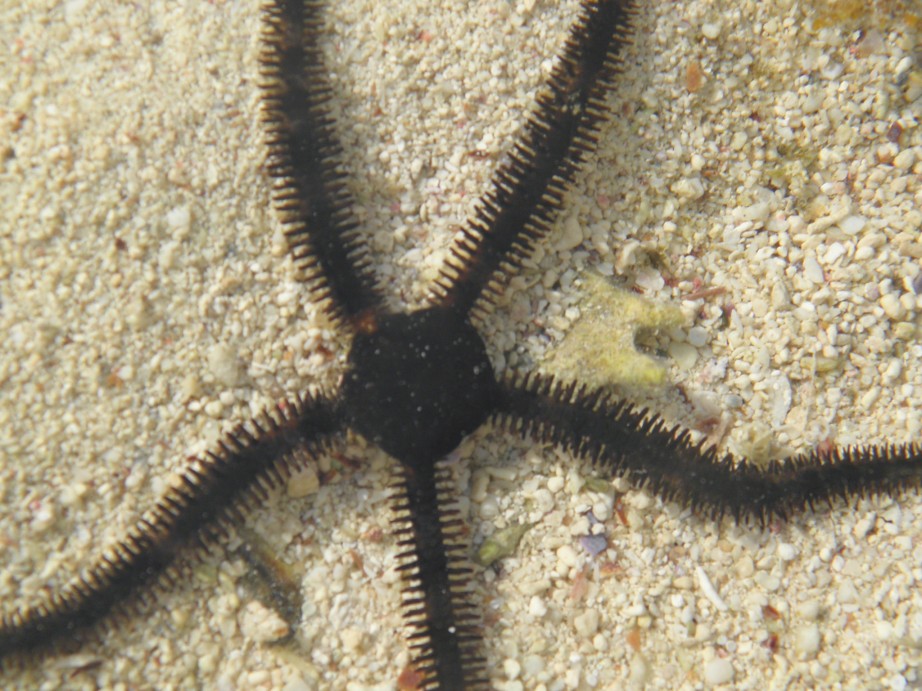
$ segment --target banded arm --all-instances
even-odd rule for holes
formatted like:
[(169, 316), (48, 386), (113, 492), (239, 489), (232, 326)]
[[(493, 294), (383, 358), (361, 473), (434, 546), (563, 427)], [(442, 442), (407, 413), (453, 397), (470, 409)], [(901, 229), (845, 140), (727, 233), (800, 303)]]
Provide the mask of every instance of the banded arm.
[(620, 69), (620, 53), (628, 38), (634, 4), (629, 0), (587, 1), (567, 38), (564, 49), (546, 85), (538, 95), (536, 111), (531, 115), (509, 158), (494, 174), (490, 190), (481, 199), (473, 217), (454, 239), (450, 255), (435, 282), (429, 303), (451, 306), (458, 314), (484, 313), (495, 300), (505, 279), (520, 267), (538, 241), (549, 231), (564, 195), (586, 155), (596, 147), (599, 126), (607, 116), (606, 93)]
[(87, 569), (58, 591), (34, 604), (3, 614), (0, 620), (0, 669), (9, 656), (34, 654), (72, 638), (75, 630), (95, 625), (111, 611), (130, 612), (145, 585), (174, 581), (179, 576), (170, 568), (178, 551), (186, 546), (206, 549), (226, 535), (227, 525), (255, 503), (265, 499), (268, 491), (328, 448), (343, 429), (339, 409), (326, 400), (298, 399), (229, 432), (206, 457), (193, 459), (154, 507), (139, 519), (126, 536), (110, 547)]
[(482, 649), (482, 636), (476, 607), (470, 600), (467, 586), (473, 573), (466, 561), (468, 546), (463, 538), (464, 524), (456, 507), (450, 503), (453, 489), (448, 472), (434, 462), (415, 466), (403, 465), (396, 471), (394, 502), (396, 517), (394, 521), (400, 552), (398, 569), (403, 580), (402, 603), (404, 618), (409, 629), (408, 636), (413, 665), (423, 680), (418, 688), (444, 691), (489, 689)]
[(811, 452), (772, 462), (763, 469), (746, 460), (736, 460), (728, 454), (720, 456), (714, 448), (691, 442), (688, 430), (668, 426), (658, 417), (600, 391), (559, 383), (550, 378), (508, 376), (501, 382), (498, 407), (494, 420), (507, 430), (541, 442), (557, 445), (590, 462), (610, 476), (627, 473), (632, 481), (666, 499), (691, 507), (696, 514), (716, 519), (729, 515), (737, 521), (753, 521), (764, 524), (774, 518), (784, 519), (805, 509), (844, 500), (883, 493), (895, 495), (922, 485), (922, 447), (918, 443), (840, 448), (826, 454)]
[(331, 90), (319, 43), (323, 26), (320, 3), (312, 0), (269, 0), (263, 7), (263, 45), (259, 60), (263, 101), (262, 121), (266, 129), (268, 150), (267, 170), (274, 182), (273, 199), (297, 267), (317, 299), (321, 301), (329, 315), (341, 326), (358, 326), (374, 317), (381, 310), (382, 298), (378, 290), (367, 246), (358, 230), (358, 223), (351, 214), (353, 200), (347, 189), (341, 164), (342, 154), (329, 108)]

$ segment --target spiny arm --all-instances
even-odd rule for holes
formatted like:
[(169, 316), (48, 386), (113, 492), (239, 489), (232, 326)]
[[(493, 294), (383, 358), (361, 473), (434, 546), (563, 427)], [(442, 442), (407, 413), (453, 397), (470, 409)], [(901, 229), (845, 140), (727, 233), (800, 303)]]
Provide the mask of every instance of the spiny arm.
[(382, 304), (368, 252), (351, 212), (353, 201), (347, 189), (341, 163), (342, 153), (329, 110), (331, 89), (323, 63), (319, 40), (322, 33), (321, 6), (317, 1), (293, 0), (271, 0), (263, 6), (264, 28), (260, 67), (263, 108), (262, 118), (267, 134), (269, 175), (274, 179), (273, 202), (282, 222), (296, 265), (330, 316), (342, 326), (359, 326), (378, 312)]
[(0, 668), (11, 655), (32, 655), (73, 637), (73, 631), (94, 625), (112, 611), (127, 612), (139, 604), (143, 586), (175, 580), (178, 576), (171, 568), (178, 550), (188, 546), (206, 549), (226, 535), (228, 521), (239, 517), (249, 506), (264, 499), (270, 489), (325, 450), (342, 431), (341, 415), (336, 406), (327, 400), (299, 399), (228, 433), (211, 453), (191, 461), (155, 506), (137, 521), (125, 537), (107, 549), (90, 567), (58, 591), (35, 603), (3, 614), (0, 618)]
[(720, 457), (715, 448), (692, 442), (688, 430), (668, 426), (662, 419), (605, 393), (572, 384), (563, 385), (550, 378), (509, 376), (502, 381), (496, 421), (505, 429), (545, 443), (555, 444), (590, 462), (608, 475), (627, 474), (636, 485), (646, 488), (665, 499), (691, 507), (697, 514), (717, 519), (727, 514), (738, 521), (753, 521), (763, 524), (772, 519), (784, 519), (805, 509), (862, 496), (897, 493), (922, 486), (922, 446), (916, 443), (842, 448), (823, 454), (814, 452), (772, 462), (764, 470), (745, 460), (736, 461), (728, 454)]
[(473, 217), (455, 238), (450, 256), (435, 283), (430, 303), (451, 306), (459, 315), (487, 311), (507, 277), (520, 267), (537, 241), (547, 234), (565, 194), (586, 155), (596, 147), (598, 128), (607, 116), (605, 96), (620, 68), (620, 53), (628, 39), (633, 3), (628, 0), (592, 1), (587, 0), (567, 39), (563, 52), (537, 99), (537, 108), (527, 122), (507, 162), (499, 167), (493, 177), (491, 188), (480, 201)]

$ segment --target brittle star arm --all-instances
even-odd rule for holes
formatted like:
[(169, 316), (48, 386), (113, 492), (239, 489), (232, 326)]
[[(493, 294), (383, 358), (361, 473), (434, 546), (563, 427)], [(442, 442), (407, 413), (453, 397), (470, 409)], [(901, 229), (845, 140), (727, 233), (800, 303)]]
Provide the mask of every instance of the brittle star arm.
[(715, 448), (692, 442), (688, 430), (669, 426), (660, 418), (602, 392), (573, 384), (563, 385), (548, 377), (504, 377), (495, 422), (509, 431), (545, 443), (558, 445), (592, 464), (607, 475), (627, 474), (636, 485), (646, 488), (665, 499), (691, 507), (696, 514), (716, 519), (728, 514), (738, 521), (753, 521), (763, 524), (773, 519), (784, 519), (804, 509), (865, 496), (898, 493), (922, 486), (922, 447), (918, 443), (841, 448), (822, 454), (815, 451), (772, 462), (765, 469), (727, 455), (719, 456)]
[(424, 679), (420, 688), (441, 690), (487, 688), (486, 664), (482, 654), (482, 635), (477, 608), (469, 598), (468, 585), (472, 572), (466, 560), (467, 544), (463, 538), (465, 527), (456, 506), (452, 502), (453, 487), (450, 476), (443, 468), (435, 464), (421, 464), (415, 467), (404, 465), (395, 473), (394, 519), (400, 552), (398, 569), (403, 581), (402, 604), (415, 671)]
[(260, 59), (263, 99), (262, 119), (267, 133), (268, 156), (267, 171), (274, 180), (273, 200), (297, 267), (330, 316), (341, 326), (360, 326), (380, 312), (382, 297), (377, 287), (367, 245), (358, 231), (358, 223), (352, 214), (353, 201), (347, 187), (341, 163), (342, 153), (329, 108), (331, 88), (323, 63), (321, 46), (322, 24), (320, 2), (307, 0), (271, 0), (263, 6), (263, 46)]
[(518, 269), (531, 252), (536, 242), (547, 234), (565, 194), (586, 155), (595, 148), (599, 127), (607, 116), (606, 93), (620, 69), (620, 53), (628, 39), (633, 3), (629, 0), (591, 1), (587, 0), (567, 39), (562, 53), (537, 99), (537, 109), (529, 118), (507, 161), (499, 166), (493, 177), (490, 191), (481, 198), (472, 218), (455, 238), (449, 257), (435, 282), (430, 300), (432, 304), (450, 305), (458, 313), (485, 312), (496, 298), (506, 275)]
[(76, 629), (93, 626), (111, 612), (128, 614), (139, 604), (142, 587), (159, 583), (170, 584), (180, 576), (173, 566), (175, 557), (183, 547), (206, 549), (226, 536), (228, 523), (239, 518), (252, 505), (265, 499), (269, 490), (329, 448), (345, 427), (338, 406), (325, 399), (304, 398), (288, 403), (231, 431), (205, 457), (193, 459), (179, 474), (168, 491), (135, 523), (126, 536), (104, 551), (92, 565), (58, 591), (33, 604), (3, 614), (0, 620), (0, 662), (11, 655), (35, 653), (70, 639)]

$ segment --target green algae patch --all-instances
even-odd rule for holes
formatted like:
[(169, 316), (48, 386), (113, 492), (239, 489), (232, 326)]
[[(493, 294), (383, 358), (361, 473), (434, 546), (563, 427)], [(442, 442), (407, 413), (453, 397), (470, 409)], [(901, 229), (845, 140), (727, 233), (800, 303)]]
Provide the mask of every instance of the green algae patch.
[(474, 559), (477, 564), (486, 567), (501, 559), (514, 553), (522, 537), (533, 526), (529, 522), (511, 525), (496, 532), (485, 541), (477, 551)]
[(552, 350), (542, 364), (541, 369), (564, 380), (578, 380), (592, 387), (604, 387), (619, 386), (637, 388), (657, 387), (666, 384), (667, 374), (664, 362), (660, 359), (638, 351), (636, 344), (637, 334), (664, 331), (682, 326), (684, 318), (679, 308), (674, 305), (654, 302), (629, 291), (612, 286), (601, 277), (594, 274), (585, 274), (582, 288), (585, 298), (581, 305), (581, 315), (558, 346)]

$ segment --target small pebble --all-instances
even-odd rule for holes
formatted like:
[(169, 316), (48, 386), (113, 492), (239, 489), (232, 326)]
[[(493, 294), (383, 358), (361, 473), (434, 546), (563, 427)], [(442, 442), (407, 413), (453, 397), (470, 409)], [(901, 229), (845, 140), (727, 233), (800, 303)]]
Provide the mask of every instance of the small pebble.
[(673, 185), (671, 189), (680, 199), (687, 200), (695, 200), (700, 198), (704, 195), (705, 189), (703, 184), (700, 178), (695, 177), (693, 178), (682, 178)]
[(181, 237), (188, 233), (191, 223), (191, 215), (188, 206), (185, 205), (172, 208), (166, 215), (166, 220), (167, 224), (174, 232), (174, 238), (177, 234), (181, 239)]
[(900, 321), (905, 314), (905, 310), (896, 294), (892, 293), (889, 293), (882, 296), (880, 300), (880, 304), (886, 315), (891, 319), (895, 321)]
[(317, 492), (320, 485), (319, 478), (316, 469), (310, 465), (293, 474), (289, 479), (286, 488), (287, 495), (291, 498), (302, 498), (308, 496)]
[(688, 343), (696, 348), (699, 348), (705, 346), (708, 340), (708, 333), (706, 329), (700, 326), (695, 326), (690, 329), (689, 330), (687, 338)]
[(269, 643), (278, 641), (288, 636), (291, 632), (289, 624), (275, 611), (266, 607), (258, 601), (251, 601), (244, 609), (240, 616), (239, 624), (241, 632), (246, 639), (259, 643)]
[(697, 359), (698, 355), (697, 349), (686, 343), (671, 342), (668, 347), (668, 354), (675, 360), (677, 365), (682, 369), (686, 370), (691, 368)]
[(217, 382), (229, 388), (236, 386), (240, 380), (241, 374), (237, 359), (236, 351), (227, 343), (217, 343), (209, 349), (208, 358), (208, 367)]
[(822, 284), (824, 281), (824, 273), (822, 268), (815, 257), (809, 256), (804, 261), (804, 276), (810, 281), (815, 284)]
[(564, 545), (557, 550), (558, 568), (563, 567), (562, 570), (576, 566), (578, 562), (579, 557), (576, 551), (570, 545)]
[(797, 548), (793, 544), (787, 543), (780, 543), (778, 547), (778, 556), (784, 561), (790, 561), (796, 557), (798, 552)]
[(537, 618), (542, 618), (547, 612), (547, 607), (544, 599), (538, 596), (533, 596), (529, 602), (528, 613)]
[(704, 37), (710, 40), (714, 40), (719, 36), (721, 27), (718, 23), (704, 23), (701, 27), (701, 32)]
[(650, 675), (650, 667), (648, 662), (643, 655), (637, 654), (632, 657), (629, 664), (629, 679), (632, 686), (641, 687), (647, 682)]
[(922, 271), (920, 271), (912, 278), (911, 282), (911, 286), (913, 291), (917, 296), (922, 294)]
[(599, 627), (600, 616), (597, 610), (586, 610), (574, 618), (574, 626), (578, 634), (583, 638), (587, 640), (594, 636)]
[(223, 415), (224, 407), (222, 403), (218, 400), (209, 400), (204, 407), (204, 412), (210, 417), (215, 418), (219, 418)]
[(367, 638), (365, 632), (355, 628), (347, 628), (340, 634), (340, 638), (345, 649), (353, 654), (360, 653), (365, 649)]
[(561, 231), (556, 241), (555, 245), (558, 250), (565, 251), (574, 249), (582, 243), (584, 238), (583, 231), (578, 218), (577, 214), (571, 214), (561, 225)]
[(814, 624), (810, 624), (802, 627), (797, 631), (794, 645), (799, 655), (803, 659), (814, 657), (820, 648), (821, 640), (821, 635), (818, 625)]
[(799, 616), (808, 621), (815, 621), (819, 619), (822, 614), (822, 608), (819, 602), (815, 600), (809, 600), (798, 605), (796, 611)]
[(43, 533), (55, 523), (56, 518), (53, 504), (42, 502), (33, 513), (31, 518), (30, 525), (34, 532), (39, 533)]
[(833, 263), (847, 252), (845, 248), (840, 242), (834, 242), (829, 247), (823, 257), (823, 262), (828, 265)]
[(845, 233), (851, 235), (857, 234), (865, 227), (867, 220), (862, 216), (854, 215), (850, 215), (841, 220), (838, 225), (841, 230)]
[(602, 552), (607, 548), (608, 544), (607, 538), (603, 535), (586, 535), (581, 537), (580, 538), (580, 543), (583, 548), (593, 556), (596, 556)]
[(771, 210), (769, 204), (765, 202), (758, 202), (749, 206), (741, 208), (739, 212), (741, 220), (764, 223), (768, 218)]
[(734, 675), (734, 670), (730, 661), (724, 658), (715, 658), (705, 664), (704, 675), (705, 682), (709, 685), (716, 685), (725, 684), (731, 681)]
[(893, 164), (896, 168), (907, 171), (911, 168), (915, 160), (915, 151), (911, 148), (907, 148), (899, 152), (893, 159)]
[(527, 678), (532, 678), (541, 673), (546, 666), (544, 658), (541, 655), (527, 655), (524, 661), (524, 670)]

